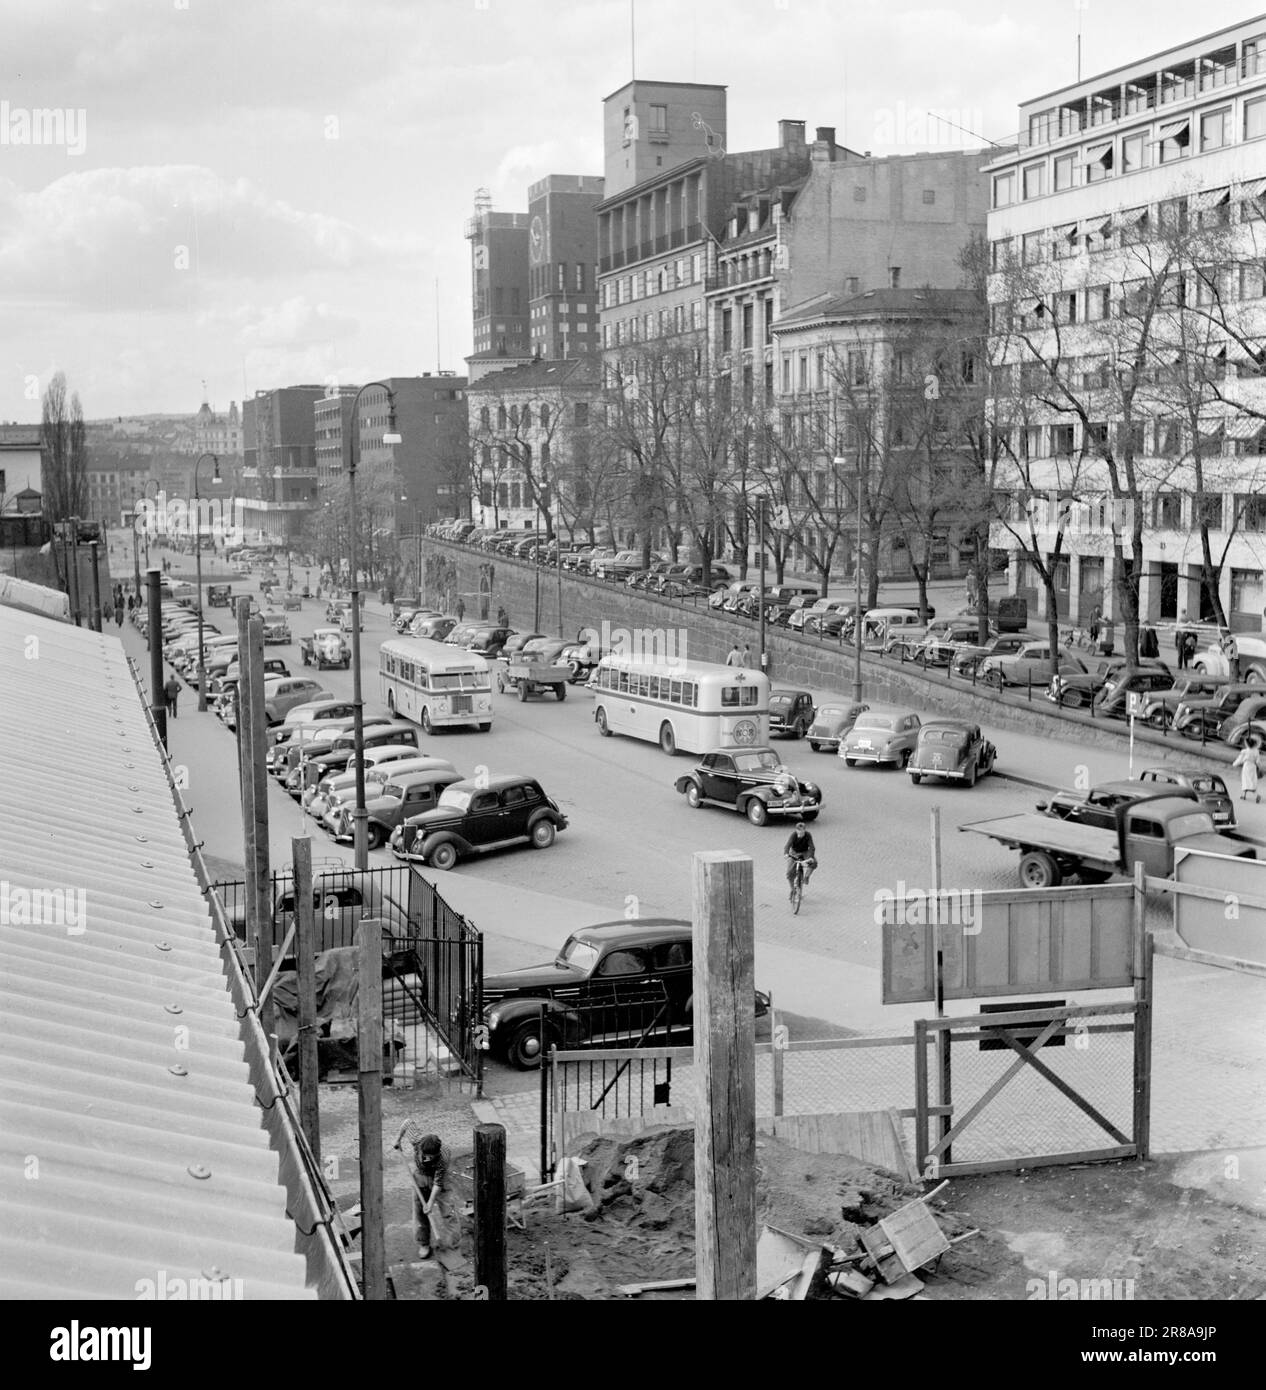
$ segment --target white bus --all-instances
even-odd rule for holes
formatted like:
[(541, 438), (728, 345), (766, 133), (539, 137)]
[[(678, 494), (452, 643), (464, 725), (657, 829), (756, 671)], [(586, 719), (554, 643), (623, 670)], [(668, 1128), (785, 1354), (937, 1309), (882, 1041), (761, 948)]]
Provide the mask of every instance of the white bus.
[(436, 727), (473, 724), (486, 733), (491, 727), (493, 717), (489, 663), (480, 655), (428, 640), (400, 637), (380, 645), (380, 694), (393, 716), (416, 720), (428, 734)]
[(595, 677), (595, 720), (602, 736), (618, 733), (655, 742), (670, 756), (677, 752), (702, 753), (716, 748), (765, 746), (769, 739), (769, 678), (757, 670), (705, 663), (659, 662), (628, 655), (610, 655), (600, 660)]

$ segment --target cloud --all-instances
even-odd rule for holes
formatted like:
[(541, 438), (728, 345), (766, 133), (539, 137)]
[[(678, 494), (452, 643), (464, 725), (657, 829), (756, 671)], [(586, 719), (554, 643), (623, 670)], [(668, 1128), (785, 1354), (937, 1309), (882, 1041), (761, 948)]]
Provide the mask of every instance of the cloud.
[(304, 295), (295, 295), (279, 303), (263, 307), (243, 304), (228, 310), (214, 308), (199, 314), (196, 322), (199, 331), (230, 328), (238, 346), (244, 350), (304, 344), (314, 342), (325, 343), (354, 334), (359, 325), (356, 318), (335, 311), (324, 301), (314, 303)]
[(199, 165), (102, 169), (69, 174), (32, 193), (0, 179), (0, 295), (22, 304), (116, 310), (147, 310), (194, 307), (219, 281), (266, 281), (277, 275), (356, 270), (377, 253), (374, 239), (341, 219), (301, 210), (264, 194), (244, 179), (226, 179)]

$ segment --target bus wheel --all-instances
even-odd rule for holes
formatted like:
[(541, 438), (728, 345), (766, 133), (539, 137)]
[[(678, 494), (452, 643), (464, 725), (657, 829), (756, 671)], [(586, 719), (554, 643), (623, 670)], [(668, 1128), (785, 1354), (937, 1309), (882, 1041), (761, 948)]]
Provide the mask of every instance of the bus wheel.
[(665, 721), (661, 727), (659, 737), (659, 745), (664, 753), (669, 756), (674, 756), (677, 750), (674, 731), (670, 723)]
[(610, 735), (605, 709), (599, 708), (596, 713), (595, 717), (600, 735), (604, 737), (609, 737)]
[(432, 734), (433, 728), (430, 716), (428, 710), (424, 707), (422, 712), (420, 721), (422, 729), (428, 735)]

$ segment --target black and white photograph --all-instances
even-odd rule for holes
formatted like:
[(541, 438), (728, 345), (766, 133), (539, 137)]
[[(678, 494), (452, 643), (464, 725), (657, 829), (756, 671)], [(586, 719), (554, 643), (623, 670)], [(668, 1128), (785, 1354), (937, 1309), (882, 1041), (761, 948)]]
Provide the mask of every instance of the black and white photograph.
[[(799, 0), (0, 0), (0, 1296), (44, 1305), (18, 1332), (31, 1365), (83, 1362), (174, 1377), (197, 1371), (208, 1303), (926, 1301), (947, 1305), (897, 1365), (935, 1370), (966, 1341), (981, 1367), (1007, 1364), (991, 1304), (1033, 1304), (1013, 1330), (1054, 1365), (1236, 1363), (1266, 1286), (1266, 253), (1266, 16), (1159, 1), (896, 0), (882, 7)], [(286, 1347), (290, 1372), (400, 1374), (408, 1352), (371, 1353), (356, 1311), (277, 1322), (242, 1308), (218, 1319), (232, 1339)], [(892, 1328), (838, 1308), (822, 1352), (891, 1345)]]

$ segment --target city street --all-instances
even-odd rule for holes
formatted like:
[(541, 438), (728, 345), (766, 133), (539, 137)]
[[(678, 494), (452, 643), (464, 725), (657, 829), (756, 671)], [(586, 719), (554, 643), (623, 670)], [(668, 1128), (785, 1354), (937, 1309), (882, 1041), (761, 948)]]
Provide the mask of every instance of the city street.
[[(775, 744), (789, 767), (823, 787), (825, 807), (812, 827), (821, 863), (796, 917), (787, 903), (782, 850), (789, 827), (771, 823), (759, 828), (723, 808), (690, 809), (672, 783), (694, 760), (667, 758), (652, 744), (616, 737), (601, 740), (592, 721), (592, 696), (579, 686), (564, 703), (494, 694), (494, 729), (436, 733), (423, 746), (471, 775), (478, 768), (535, 775), (571, 822), (546, 852), (525, 848), (465, 861), (454, 872), (430, 874), (446, 897), (485, 933), (488, 970), (514, 968), (548, 958), (576, 925), (634, 914), (690, 918), (692, 852), (736, 848), (755, 860), (757, 979), (790, 1018), (794, 1036), (898, 1032), (930, 1006), (884, 1006), (880, 989), (881, 935), (874, 921), (876, 892), (931, 886), (930, 811), (939, 806), (942, 826), (942, 887), (1013, 889), (1018, 856), (989, 840), (957, 832), (961, 823), (1030, 809), (1042, 793), (1027, 781), (1069, 786), (1081, 770), (1091, 782), (1127, 775), (1124, 756), (998, 731), (999, 770), (1027, 782), (987, 776), (976, 787), (912, 785), (907, 775), (890, 770), (855, 768), (792, 739)], [(1266, 1141), (1261, 1081), (1266, 1061), (1259, 1030), (1261, 984), (1252, 978), (1157, 957), (1156, 1143), (1171, 1150)], [(178, 719), (169, 724), (173, 760), (187, 768), (195, 831), (220, 872), (243, 862), (233, 737), (211, 714), (196, 715), (196, 691), (185, 689)], [(274, 867), (289, 862), (291, 836), (312, 834), (315, 859), (351, 864), (351, 849), (331, 842), (275, 783), (270, 786), (270, 851)], [(393, 633), (376, 594), (367, 604), (362, 642), (362, 672), (367, 713), (384, 709), (377, 688), (377, 646)], [(301, 671), (297, 640), (324, 621), (324, 601), (308, 600), (290, 618), (295, 644), (266, 649)], [(1241, 826), (1266, 838), (1266, 808), (1241, 805)], [(324, 671), (322, 682), (334, 695), (352, 694), (351, 673)], [(128, 625), (122, 639), (138, 663), (148, 658), (142, 638)], [(1151, 904), (1151, 929), (1165, 930), (1165, 904)], [(1107, 1002), (1120, 996), (1108, 991), (1083, 995), (1079, 1002)], [(371, 866), (396, 863), (386, 849), (370, 853)], [(234, 578), (234, 593), (254, 592), (249, 582)]]

